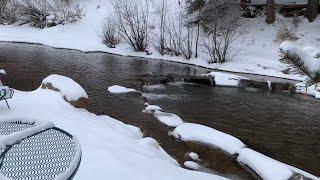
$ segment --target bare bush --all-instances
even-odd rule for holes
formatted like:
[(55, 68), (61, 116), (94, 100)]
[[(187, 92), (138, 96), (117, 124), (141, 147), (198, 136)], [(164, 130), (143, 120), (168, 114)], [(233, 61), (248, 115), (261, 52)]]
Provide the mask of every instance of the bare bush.
[(296, 35), (295, 36), (294, 30), (290, 30), (289, 28), (285, 27), (281, 28), (280, 28), (277, 33), (275, 41), (278, 42), (283, 42), (287, 40), (291, 41), (295, 41), (299, 39)]
[(117, 30), (116, 24), (112, 18), (107, 18), (106, 21), (107, 22), (103, 25), (102, 32), (101, 34), (103, 43), (109, 47), (110, 48), (115, 48), (120, 42), (120, 38), (118, 33)]
[(132, 46), (135, 51), (146, 51), (147, 49), (149, 37), (149, 9), (148, 0), (115, 0), (112, 2), (115, 12), (114, 18), (117, 25), (117, 29), (120, 35), (126, 42)]
[(45, 0), (19, 0), (17, 4), (16, 3), (17, 12), (19, 19), (22, 23), (27, 23), (33, 26), (40, 28), (55, 26), (59, 24), (71, 23), (76, 21), (82, 18), (85, 13), (85, 9), (84, 5), (79, 4), (72, 1), (60, 0), (55, 1)]
[(209, 63), (223, 63), (234, 58), (237, 53), (232, 54), (231, 50), (232, 44), (238, 37), (236, 30), (233, 26), (231, 20), (227, 22), (223, 22), (224, 24), (223, 28), (219, 28), (222, 26), (218, 20), (216, 22), (211, 25), (213, 25), (208, 35), (208, 40), (204, 42), (204, 47), (205, 45), (206, 52), (210, 57)]

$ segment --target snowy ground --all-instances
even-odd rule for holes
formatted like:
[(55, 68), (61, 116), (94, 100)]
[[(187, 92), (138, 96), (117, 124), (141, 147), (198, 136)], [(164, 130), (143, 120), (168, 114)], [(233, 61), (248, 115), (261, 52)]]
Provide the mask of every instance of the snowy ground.
[[(304, 78), (298, 75), (284, 74), (281, 72), (286, 66), (279, 61), (278, 51), (280, 42), (275, 42), (277, 31), (284, 27), (293, 28), (292, 19), (289, 18), (285, 19), (279, 15), (277, 20), (274, 25), (267, 25), (264, 18), (261, 17), (253, 19), (242, 19), (242, 25), (240, 29), (242, 36), (235, 41), (234, 49), (240, 52), (235, 60), (222, 64), (207, 64), (207, 58), (202, 54), (200, 58), (196, 59), (187, 60), (181, 57), (162, 56), (157, 53), (153, 47), (149, 47), (149, 51), (152, 52), (152, 56), (142, 52), (134, 52), (131, 47), (123, 43), (114, 49), (107, 48), (101, 41), (100, 34), (104, 19), (111, 10), (110, 0), (89, 0), (86, 2), (87, 8), (86, 17), (74, 24), (60, 25), (52, 28), (40, 29), (32, 28), (27, 25), (19, 26), (12, 25), (8, 26), (0, 26), (0, 41), (26, 42), (43, 44), (59, 48), (64, 48), (80, 50), (86, 52), (102, 51), (127, 56), (136, 56), (187, 63), (205, 67), (223, 70), (267, 75), (301, 80)], [(309, 23), (304, 18), (298, 28), (294, 32), (299, 39), (297, 43), (303, 45), (320, 46), (320, 35), (318, 31), (320, 28), (320, 20), (315, 20), (314, 23)], [(169, 5), (176, 7), (177, 0)]]
[(83, 152), (81, 165), (75, 179), (79, 180), (96, 179), (115, 179), (120, 180), (137, 179), (142, 180), (159, 179), (174, 180), (181, 179), (185, 180), (200, 179), (225, 179), (220, 177), (209, 174), (187, 170), (180, 167), (175, 160), (166, 153), (154, 139), (147, 137), (143, 137), (141, 131), (137, 128), (123, 123), (108, 116), (98, 116), (89, 112), (84, 109), (76, 109), (64, 100), (61, 95), (65, 92), (58, 92), (40, 88), (34, 91), (28, 92), (16, 91), (14, 98), (9, 100), (12, 110), (7, 109), (5, 103), (0, 103), (0, 121), (5, 121), (13, 118), (26, 119), (32, 119), (38, 121), (52, 121), (55, 125), (67, 131), (76, 136), (80, 143)]

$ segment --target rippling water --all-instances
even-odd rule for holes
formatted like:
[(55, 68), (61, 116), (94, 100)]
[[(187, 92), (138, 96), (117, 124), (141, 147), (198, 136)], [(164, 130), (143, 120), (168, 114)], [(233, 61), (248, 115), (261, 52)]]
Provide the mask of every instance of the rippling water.
[[(238, 137), (251, 148), (276, 159), (308, 171), (320, 176), (320, 101), (312, 98), (299, 95), (291, 96), (285, 93), (268, 94), (264, 91), (249, 89), (228, 88), (185, 85), (181, 85), (154, 87), (146, 89), (145, 94), (152, 103), (159, 105), (169, 112), (175, 113), (180, 116), (186, 121), (203, 124)], [(187, 145), (177, 142), (172, 138), (168, 136), (169, 129), (157, 121), (152, 115), (142, 113), (143, 105), (143, 100), (136, 95), (128, 94), (119, 96), (110, 94), (106, 90), (108, 86), (117, 84), (136, 88), (136, 76), (150, 73), (163, 74), (199, 74), (207, 72), (207, 70), (191, 66), (157, 61), (149, 61), (141, 59), (120, 57), (101, 53), (87, 54), (75, 51), (59, 50), (43, 46), (0, 43), (0, 68), (4, 68), (8, 75), (8, 84), (14, 88), (21, 90), (33, 90), (40, 86), (42, 79), (51, 74), (60, 74), (70, 77), (81, 84), (88, 92), (91, 102), (90, 111), (99, 114), (106, 114), (122, 121), (140, 127), (147, 135), (156, 138), (165, 150), (181, 162), (186, 160), (185, 155), (190, 149)], [(216, 162), (209, 165), (216, 173), (237, 179), (251, 179), (250, 175), (235, 163), (226, 162), (214, 153), (210, 153), (206, 156), (218, 157)]]

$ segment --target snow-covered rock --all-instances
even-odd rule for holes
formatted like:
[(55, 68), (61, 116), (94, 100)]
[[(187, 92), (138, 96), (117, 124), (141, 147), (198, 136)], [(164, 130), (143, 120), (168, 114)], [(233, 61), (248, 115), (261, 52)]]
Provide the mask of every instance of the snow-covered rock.
[(164, 124), (171, 127), (176, 127), (182, 124), (183, 124), (183, 120), (178, 116), (174, 114), (170, 113), (163, 112), (159, 111), (155, 111), (154, 115), (156, 118), (157, 119)]
[(3, 69), (0, 69), (0, 74), (4, 74), (5, 76), (6, 72), (4, 69)]
[(286, 180), (290, 178), (293, 174), (291, 170), (281, 163), (257, 152), (246, 148), (240, 152), (238, 159), (239, 162), (249, 166), (252, 169), (263, 179), (266, 180)]
[(196, 161), (200, 160), (199, 159), (199, 155), (197, 153), (191, 152), (187, 155), (193, 160)]
[(308, 173), (296, 168), (283, 163), (273, 159), (253, 150), (248, 148), (246, 148), (241, 151), (237, 160), (242, 164), (248, 165), (251, 169), (255, 171), (262, 179), (267, 180), (286, 180), (290, 178), (294, 173), (294, 172), (302, 175), (308, 178), (315, 180), (318, 178)]
[(202, 167), (197, 163), (192, 161), (186, 161), (185, 163), (184, 161), (184, 166), (190, 169), (194, 170), (198, 170)]
[(89, 106), (88, 96), (85, 90), (76, 82), (70, 78), (65, 76), (59, 75), (54, 74), (49, 76), (42, 81), (42, 83), (41, 87), (44, 89), (48, 89), (60, 92), (63, 98), (74, 106), (78, 108), (85, 108)]
[(162, 108), (156, 105), (150, 105), (148, 104), (145, 109), (146, 112), (150, 113), (154, 113), (156, 111), (162, 111)]
[(245, 149), (245, 144), (238, 139), (232, 136), (216, 130), (212, 128), (205, 126), (197, 124), (189, 123), (185, 123), (181, 125), (175, 128), (176, 129), (172, 132), (175, 137), (184, 141), (198, 142), (215, 148), (218, 148), (232, 155), (238, 154), (244, 147)]
[(110, 93), (117, 94), (128, 93), (133, 92), (137, 92), (135, 89), (123, 87), (124, 86), (114, 85), (109, 87), (108, 86), (108, 90)]
[(214, 77), (215, 84), (219, 86), (238, 86), (241, 79), (247, 79), (247, 78), (240, 76), (228, 73), (220, 72), (212, 72), (208, 74), (204, 74), (201, 76), (210, 76)]

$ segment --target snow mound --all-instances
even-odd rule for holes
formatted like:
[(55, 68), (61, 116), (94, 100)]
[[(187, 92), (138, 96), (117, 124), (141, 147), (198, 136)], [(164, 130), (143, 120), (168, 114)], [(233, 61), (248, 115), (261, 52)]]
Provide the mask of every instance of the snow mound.
[(4, 69), (3, 69), (0, 69), (0, 74), (4, 74), (5, 76), (6, 72)]
[(63, 97), (67, 99), (65, 100), (72, 101), (76, 101), (82, 98), (84, 98), (88, 99), (88, 96), (86, 92), (78, 83), (71, 79), (71, 78), (60, 75), (55, 75), (55, 74), (49, 76), (42, 81), (42, 87), (45, 89), (50, 89), (58, 91), (60, 91)]
[(202, 74), (202, 76), (210, 76), (214, 77), (214, 78), (216, 85), (221, 86), (238, 86), (241, 79), (247, 79), (247, 78), (240, 76), (228, 73), (220, 72), (212, 72), (208, 74)]
[(285, 165), (280, 162), (270, 158), (264, 155), (250, 149), (246, 148), (240, 152), (238, 159), (239, 162), (247, 165), (255, 171), (262, 179), (267, 180), (286, 180), (290, 178), (293, 174), (293, 172)]
[(320, 49), (310, 46), (305, 46), (303, 49), (303, 50), (311, 55), (315, 58), (320, 58)]
[(199, 155), (197, 153), (191, 152), (187, 155), (193, 160), (196, 161), (200, 160), (199, 159)]
[(318, 73), (320, 70), (320, 62), (319, 58), (316, 58), (317, 54), (319, 54), (319, 50), (315, 48), (309, 46), (302, 48), (290, 42), (286, 41), (280, 45), (280, 49), (281, 53), (297, 62), (294, 63), (296, 64), (300, 64), (305, 68), (312, 78), (316, 77)]
[(137, 92), (135, 89), (123, 87), (124, 86), (115, 85), (113, 86), (108, 87), (108, 91), (111, 93), (116, 94), (128, 93), (133, 92)]
[(156, 118), (157, 119), (164, 124), (171, 127), (176, 127), (182, 124), (183, 124), (183, 120), (178, 116), (174, 114), (170, 113), (163, 112), (159, 111), (155, 111), (154, 115)]
[(232, 155), (238, 154), (245, 146), (245, 144), (243, 143), (238, 139), (230, 135), (221, 132), (209, 127), (197, 124), (189, 123), (184, 123), (176, 128), (173, 132), (173, 134), (175, 137), (180, 139), (184, 141), (190, 141), (197, 142), (218, 148)]
[(194, 170), (198, 170), (202, 167), (197, 163), (192, 161), (186, 161), (185, 163), (184, 161), (184, 166), (190, 169)]
[(151, 113), (155, 112), (156, 111), (162, 111), (162, 108), (158, 106), (154, 105), (147, 105), (147, 107), (145, 109), (146, 112)]

